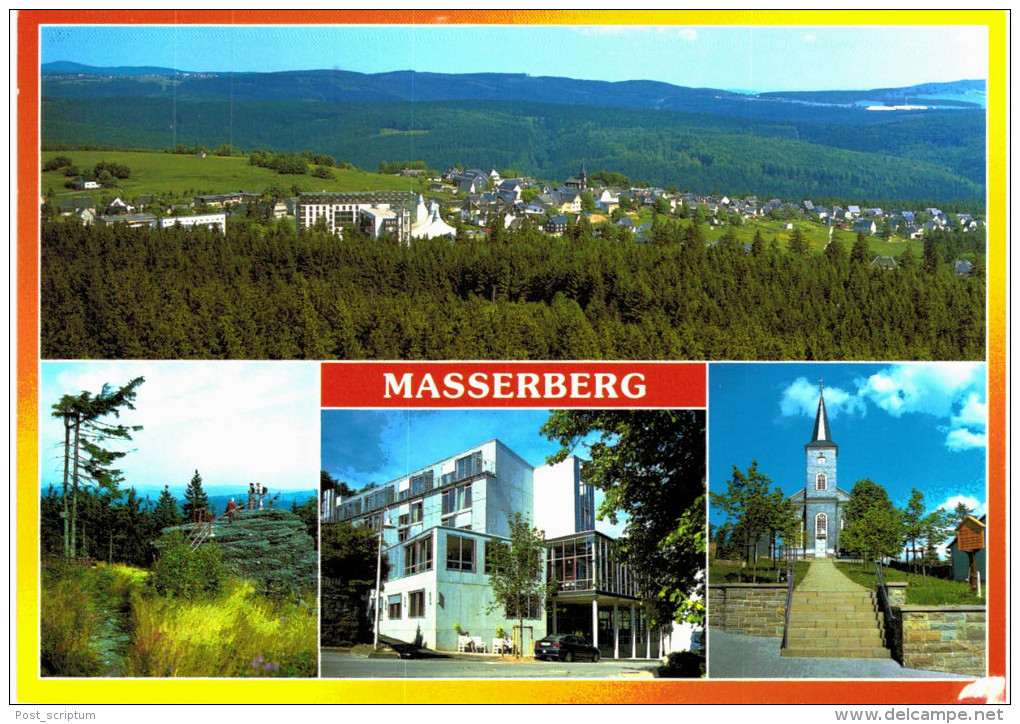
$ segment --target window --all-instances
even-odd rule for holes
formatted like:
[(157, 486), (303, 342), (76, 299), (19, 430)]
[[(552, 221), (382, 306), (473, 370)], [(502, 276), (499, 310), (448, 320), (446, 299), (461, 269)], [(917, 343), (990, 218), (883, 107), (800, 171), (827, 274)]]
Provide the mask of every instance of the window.
[(489, 541), (486, 543), (482, 542), (482, 556), (484, 560), (484, 571), (487, 575), (492, 572), (494, 560), (495, 549), (500, 548), (507, 549), (507, 544), (494, 541)]
[(447, 555), (446, 566), (447, 570), (474, 571), (474, 554), (475, 542), (473, 539), (452, 535), (447, 535)]
[(423, 513), (423, 502), (419, 501), (411, 504), (410, 514), (412, 523), (422, 522)]
[(518, 613), (516, 604), (508, 604), (505, 608), (505, 616), (509, 619), (518, 619), (522, 618), (530, 620), (538, 620), (542, 618), (542, 603), (541, 598), (537, 595), (533, 595), (520, 598), (518, 602), (523, 610), (523, 617)]
[(454, 480), (461, 480), (480, 473), (482, 469), (482, 452), (478, 451), (467, 456), (457, 459), (455, 465), (455, 471)]
[(406, 541), (409, 536), (409, 528), (399, 528), (398, 531), (398, 542), (402, 542)]
[(451, 514), (464, 509), (470, 509), (472, 504), (471, 485), (469, 484), (452, 488), (443, 492), (442, 497), (442, 514), (445, 515)]
[(425, 615), (425, 590), (414, 591), (409, 593), (409, 597), (408, 618), (423, 618)]
[(411, 496), (421, 495), (432, 489), (433, 485), (434, 475), (433, 471), (429, 470), (424, 473), (410, 477), (410, 492)]
[(823, 539), (827, 538), (827, 517), (825, 513), (817, 513), (815, 520), (815, 535), (817, 539)]
[(404, 526), (409, 525), (410, 521), (410, 514), (401, 514), (398, 519), (399, 526)]
[(396, 594), (388, 597), (388, 613), (387, 611), (388, 618), (392, 620), (401, 618), (401, 594)]
[(816, 491), (823, 491), (827, 490), (827, 477), (825, 473), (818, 473), (816, 477)]
[(416, 574), (428, 570), (432, 570), (433, 564), (432, 535), (414, 542), (404, 547), (404, 575), (407, 576)]

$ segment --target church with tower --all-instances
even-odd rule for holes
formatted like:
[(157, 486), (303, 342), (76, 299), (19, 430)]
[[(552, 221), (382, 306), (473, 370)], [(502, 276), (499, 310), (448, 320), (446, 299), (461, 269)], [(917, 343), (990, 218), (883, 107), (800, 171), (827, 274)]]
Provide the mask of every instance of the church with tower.
[(824, 385), (820, 382), (819, 400), (811, 440), (805, 444), (805, 486), (789, 497), (789, 501), (796, 507), (801, 516), (803, 548), (798, 550), (798, 555), (820, 557), (837, 555), (840, 549), (839, 538), (844, 525), (844, 511), (850, 500), (850, 494), (839, 488), (837, 475), (838, 445), (833, 441), (824, 401)]

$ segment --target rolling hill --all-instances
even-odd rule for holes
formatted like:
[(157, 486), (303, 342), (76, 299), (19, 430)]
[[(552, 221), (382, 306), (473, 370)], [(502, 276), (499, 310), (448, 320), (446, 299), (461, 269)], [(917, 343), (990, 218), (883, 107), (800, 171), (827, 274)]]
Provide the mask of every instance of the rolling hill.
[[(793, 198), (810, 196), (908, 200), (980, 201), (984, 194), (984, 139), (983, 80), (863, 91), (747, 95), (712, 89), (695, 89), (648, 81), (606, 82), (514, 74), (438, 74), (404, 71), (371, 75), (334, 70), (226, 74), (213, 77), (94, 75), (71, 79), (45, 74), (43, 79), (42, 132), (44, 147), (121, 147), (160, 149), (179, 143), (212, 147), (225, 143), (241, 149), (316, 150), (369, 169), (384, 161), (421, 159), (437, 169), (455, 164), (515, 169), (540, 178), (561, 179), (576, 172), (583, 160), (590, 170), (618, 170), (633, 179), (707, 193), (716, 190)], [(947, 101), (938, 108), (880, 113), (866, 111), (863, 104), (938, 95), (976, 98), (972, 106)]]

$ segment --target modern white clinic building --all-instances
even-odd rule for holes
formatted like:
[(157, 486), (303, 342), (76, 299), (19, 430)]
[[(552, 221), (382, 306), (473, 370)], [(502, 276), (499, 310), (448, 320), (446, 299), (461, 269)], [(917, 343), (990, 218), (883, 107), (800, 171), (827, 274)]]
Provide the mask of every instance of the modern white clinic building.
[(524, 622), (524, 651), (529, 654), (533, 642), (551, 633), (580, 633), (597, 646), (605, 658), (659, 658), (668, 651), (689, 648), (691, 631), (675, 630), (664, 635), (647, 627), (638, 594), (638, 581), (616, 555), (616, 541), (595, 530), (595, 490), (582, 481), (580, 461), (573, 456), (558, 464), (535, 467), (495, 438), (381, 486), (342, 499), (328, 491), (322, 499), (323, 522), (357, 521), (381, 532), (390, 572), (383, 586), (379, 630), (382, 635), (444, 651), (456, 651), (458, 644), (457, 626), (490, 646), (499, 626), (509, 633), (519, 622), (502, 610), (490, 612), (491, 595), (486, 568), (486, 548), (509, 540), (508, 518), (518, 512), (546, 534), (546, 576), (558, 580), (557, 592), (546, 607), (538, 602)]

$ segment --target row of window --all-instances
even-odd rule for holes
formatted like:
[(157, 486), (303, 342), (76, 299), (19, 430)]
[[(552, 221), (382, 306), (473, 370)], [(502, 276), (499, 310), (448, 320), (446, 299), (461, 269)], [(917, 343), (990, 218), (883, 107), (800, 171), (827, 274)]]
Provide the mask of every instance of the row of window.
[[(542, 616), (542, 602), (539, 596), (523, 596), (517, 601), (507, 605), (504, 612), (506, 617), (510, 619), (524, 618), (530, 620), (540, 620)], [(408, 592), (408, 619), (425, 618), (426, 594), (424, 589)], [(394, 594), (387, 597), (387, 619), (392, 620), (402, 619), (402, 594)]]
[[(447, 552), (445, 566), (447, 570), (472, 572), (476, 570), (476, 562), (479, 558), (484, 560), (484, 573), (490, 573), (492, 569), (492, 552), (494, 548), (505, 544), (490, 540), (487, 547), (485, 541), (477, 541), (472, 538), (447, 533), (446, 540)], [(404, 546), (404, 577), (434, 569), (433, 540), (431, 535)], [(481, 556), (475, 554), (480, 547)]]

